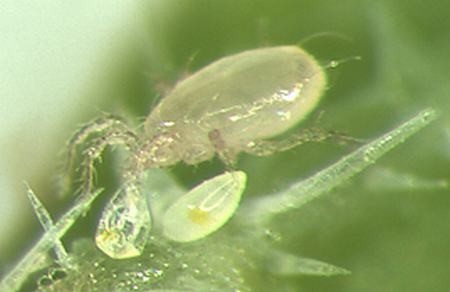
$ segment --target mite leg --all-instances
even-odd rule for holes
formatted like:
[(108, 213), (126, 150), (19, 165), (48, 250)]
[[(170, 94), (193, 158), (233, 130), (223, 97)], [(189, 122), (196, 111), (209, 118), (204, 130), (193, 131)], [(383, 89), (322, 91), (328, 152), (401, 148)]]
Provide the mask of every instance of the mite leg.
[(225, 142), (222, 137), (220, 132), (218, 129), (214, 129), (208, 133), (208, 137), (221, 161), (228, 167), (226, 168), (232, 169), (236, 162), (236, 152), (232, 149), (228, 148)]
[(282, 140), (277, 141), (275, 140), (258, 140), (250, 142), (243, 151), (250, 154), (258, 156), (268, 156), (278, 152), (285, 151), (305, 143), (314, 142), (319, 142), (332, 139), (341, 144), (344, 143), (352, 143), (356, 142), (360, 144), (361, 140), (353, 138), (345, 134), (334, 131), (331, 131), (316, 127), (303, 129), (299, 132), (293, 134)]
[(67, 158), (68, 159), (67, 163), (70, 167), (73, 161), (77, 147), (85, 142), (90, 136), (95, 135), (99, 135), (103, 132), (119, 128), (124, 129), (128, 129), (128, 127), (124, 121), (119, 117), (112, 115), (108, 114), (98, 118), (91, 121), (84, 125), (78, 130), (73, 134), (67, 143), (67, 149), (68, 153)]
[(115, 137), (117, 132), (128, 133), (132, 133), (132, 132), (123, 120), (117, 116), (109, 115), (104, 116), (96, 119), (86, 124), (73, 134), (67, 143), (67, 154), (65, 160), (61, 182), (62, 186), (62, 193), (65, 193), (71, 184), (71, 177), (78, 147), (93, 137), (98, 137), (97, 139), (104, 137)]
[(120, 129), (116, 131), (109, 131), (98, 137), (90, 141), (89, 145), (85, 149), (82, 153), (83, 155), (83, 159), (81, 165), (81, 169), (82, 193), (87, 194), (91, 192), (93, 188), (93, 186), (95, 171), (94, 165), (95, 161), (100, 160), (103, 152), (107, 146), (121, 145), (133, 153), (137, 148), (138, 140), (136, 136), (133, 132), (129, 131), (124, 131)]

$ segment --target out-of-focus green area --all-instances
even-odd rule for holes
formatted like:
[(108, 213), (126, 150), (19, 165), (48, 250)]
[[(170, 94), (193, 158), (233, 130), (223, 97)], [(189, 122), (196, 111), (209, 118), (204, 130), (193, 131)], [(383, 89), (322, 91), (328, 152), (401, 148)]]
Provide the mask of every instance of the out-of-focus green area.
[[(358, 138), (370, 139), (386, 131), (426, 107), (431, 106), (441, 111), (440, 119), (389, 154), (373, 167), (327, 196), (281, 218), (273, 226), (283, 237), (278, 247), (296, 254), (332, 263), (352, 271), (353, 275), (342, 277), (290, 277), (277, 280), (290, 282), (301, 291), (446, 291), (450, 286), (449, 269), (450, 255), (448, 251), (450, 212), (450, 192), (448, 186), (450, 175), (450, 58), (448, 53), (450, 46), (450, 2), (446, 1), (310, 1), (165, 1), (164, 6), (149, 4), (139, 14), (140, 32), (133, 31), (133, 42), (111, 50), (111, 62), (108, 66), (108, 78), (97, 86), (87, 85), (101, 110), (137, 117), (144, 117), (154, 103), (152, 99), (184, 73), (195, 70), (225, 55), (262, 46), (301, 43), (304, 48), (326, 65), (329, 61), (361, 56), (361, 61), (350, 61), (328, 70), (329, 88), (317, 112), (324, 111), (319, 122), (332, 129), (346, 132)], [(238, 166), (249, 174), (248, 196), (271, 193), (328, 165), (352, 149), (352, 145), (342, 146), (331, 143), (304, 145), (291, 151), (264, 158), (242, 156)], [(196, 168), (180, 166), (170, 169), (185, 184), (194, 185), (193, 177), (200, 177), (210, 172), (221, 172), (219, 163), (205, 163)], [(41, 179), (48, 184), (54, 172), (53, 168)], [(263, 291), (265, 283), (253, 283), (255, 291)], [(93, 109), (79, 109), (92, 115)], [(56, 149), (63, 144), (51, 146)]]

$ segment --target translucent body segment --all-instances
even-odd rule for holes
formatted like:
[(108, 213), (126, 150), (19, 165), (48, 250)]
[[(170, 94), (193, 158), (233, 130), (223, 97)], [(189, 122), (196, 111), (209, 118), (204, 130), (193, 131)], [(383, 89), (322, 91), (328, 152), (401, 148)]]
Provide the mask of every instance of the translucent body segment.
[[(218, 129), (226, 146), (241, 151), (251, 141), (272, 137), (280, 134), (293, 126), (303, 119), (318, 103), (326, 84), (326, 77), (323, 70), (314, 58), (297, 46), (282, 46), (251, 50), (220, 59), (180, 82), (174, 88), (151, 113), (145, 123), (146, 132), (152, 137), (157, 133), (171, 133), (181, 144), (172, 146), (178, 152), (172, 154), (189, 163), (196, 163), (212, 156), (215, 150), (208, 139), (208, 133)], [(191, 157), (193, 153), (199, 157)]]
[(142, 252), (148, 239), (149, 233), (151, 229), (151, 219), (145, 198), (136, 186), (132, 185), (127, 185), (119, 190), (109, 202), (104, 209), (96, 231), (95, 241), (98, 248), (112, 258), (119, 259), (129, 258), (139, 256)]
[(185, 195), (180, 198), (168, 209), (163, 218), (163, 231), (165, 236), (172, 240), (180, 242), (187, 242), (200, 239), (215, 231), (224, 225), (234, 213), (238, 206), (242, 194), (246, 185), (246, 174), (241, 171), (234, 171), (225, 173), (208, 180), (193, 189)]

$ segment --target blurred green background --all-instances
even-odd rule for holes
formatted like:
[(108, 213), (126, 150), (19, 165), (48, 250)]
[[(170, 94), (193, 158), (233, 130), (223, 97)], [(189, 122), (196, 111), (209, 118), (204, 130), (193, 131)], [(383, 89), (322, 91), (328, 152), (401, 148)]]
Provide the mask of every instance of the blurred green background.
[[(1, 131), (2, 171), (1, 211), (10, 221), (1, 227), (0, 272), (4, 272), (41, 232), (26, 201), (21, 181), (27, 179), (54, 214), (60, 214), (68, 204), (54, 197), (54, 178), (60, 150), (70, 133), (82, 123), (104, 111), (128, 116), (137, 125), (146, 115), (164, 90), (183, 76), (223, 56), (257, 47), (299, 43), (325, 66), (329, 61), (361, 56), (362, 61), (350, 61), (328, 71), (329, 87), (317, 112), (324, 111), (320, 122), (330, 128), (348, 133), (359, 138), (370, 139), (397, 125), (425, 107), (431, 106), (441, 111), (440, 119), (389, 154), (373, 167), (338, 189), (298, 211), (289, 213), (274, 224), (282, 236), (281, 246), (292, 253), (325, 261), (352, 270), (352, 276), (324, 278), (314, 277), (284, 278), (300, 291), (449, 291), (450, 192), (447, 185), (450, 177), (450, 57), (450, 2), (446, 1), (306, 1), (204, 1), (178, 1), (170, 0), (105, 4), (100, 2), (38, 6), (4, 2), (1, 9), (4, 34), (0, 38), (0, 45), (5, 48), (0, 60), (9, 64), (0, 69), (2, 90), (1, 97)], [(271, 193), (328, 165), (352, 149), (351, 147), (325, 143), (306, 146), (265, 158), (242, 156), (238, 166), (249, 174), (248, 196)], [(185, 184), (192, 185), (204, 176), (221, 171), (221, 164), (208, 162), (196, 167), (177, 166), (170, 170)]]

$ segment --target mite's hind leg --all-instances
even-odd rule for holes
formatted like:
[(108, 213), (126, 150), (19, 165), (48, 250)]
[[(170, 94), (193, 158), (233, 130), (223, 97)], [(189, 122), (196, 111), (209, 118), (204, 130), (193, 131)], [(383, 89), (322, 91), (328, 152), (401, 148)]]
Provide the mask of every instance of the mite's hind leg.
[(250, 154), (258, 156), (268, 156), (278, 152), (285, 151), (305, 143), (314, 142), (321, 142), (327, 140), (332, 139), (340, 143), (349, 143), (360, 142), (360, 140), (351, 137), (345, 134), (334, 131), (327, 130), (317, 127), (303, 129), (299, 132), (293, 134), (282, 140), (277, 141), (275, 140), (258, 140), (250, 142), (243, 151)]

